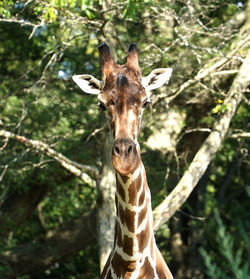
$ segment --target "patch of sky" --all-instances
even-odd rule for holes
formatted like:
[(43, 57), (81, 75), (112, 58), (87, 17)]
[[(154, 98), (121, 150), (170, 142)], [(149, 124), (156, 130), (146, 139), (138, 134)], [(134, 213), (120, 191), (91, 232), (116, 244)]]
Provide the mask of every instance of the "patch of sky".
[(65, 62), (62, 62), (61, 66), (57, 73), (57, 77), (60, 79), (64, 79), (65, 80), (69, 79), (72, 75), (72, 69), (71, 71), (72, 66), (71, 62), (67, 61), (63, 61)]
[(87, 72), (93, 71), (94, 67), (95, 66), (91, 63), (87, 61), (86, 63), (85, 61), (84, 68), (85, 68)]
[(237, 7), (239, 8), (243, 8), (244, 5), (243, 4), (240, 0), (238, 3), (237, 1)]
[(15, 3), (14, 6), (16, 9), (20, 9), (24, 8), (24, 3)]
[(47, 32), (47, 26), (46, 25), (43, 25), (39, 26), (36, 28), (33, 36), (37, 36), (42, 35), (46, 30)]

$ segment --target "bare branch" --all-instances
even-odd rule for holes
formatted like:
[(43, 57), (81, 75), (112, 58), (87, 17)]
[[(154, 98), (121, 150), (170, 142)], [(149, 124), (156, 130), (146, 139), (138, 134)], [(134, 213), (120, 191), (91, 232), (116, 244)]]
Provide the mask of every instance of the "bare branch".
[(45, 220), (43, 215), (42, 208), (42, 203), (40, 202), (37, 206), (38, 219), (39, 219), (41, 226), (44, 230), (46, 233), (48, 230), (48, 228)]
[(221, 71), (215, 72), (211, 74), (212, 76), (223, 75), (230, 75), (238, 73), (238, 70), (223, 70), (225, 71)]
[(25, 25), (34, 27), (39, 26), (39, 25), (32, 23), (28, 21), (23, 20), (19, 20), (15, 18), (8, 18), (10, 19), (4, 18), (0, 18), (0, 22), (15, 23), (22, 25), (20, 26), (25, 26)]
[(181, 140), (179, 139), (181, 138), (185, 135), (190, 133), (201, 132), (205, 132), (210, 133), (211, 131), (211, 129), (207, 128), (194, 128), (196, 129), (191, 129), (184, 131), (184, 132), (177, 141)]
[(66, 157), (60, 153), (56, 151), (51, 148), (45, 143), (41, 141), (28, 139), (27, 137), (17, 135), (8, 131), (2, 130), (0, 130), (0, 137), (4, 137), (9, 139), (13, 139), (19, 142), (31, 147), (36, 150), (40, 152), (45, 152), (47, 156), (48, 156), (59, 162), (61, 166), (62, 166), (70, 172), (81, 179), (81, 180), (90, 185), (94, 185), (95, 183), (90, 177), (89, 175), (83, 172), (84, 171), (91, 172), (94, 176), (96, 180), (98, 176), (98, 171), (96, 167), (81, 164), (71, 160)]
[(244, 132), (240, 133), (236, 133), (231, 135), (230, 138), (236, 138), (236, 139), (240, 138), (244, 138), (249, 137), (250, 139), (250, 133), (248, 132)]
[(93, 137), (97, 135), (99, 133), (103, 131), (107, 126), (105, 123), (101, 128), (98, 128), (96, 129), (91, 133), (90, 134), (87, 138), (86, 141), (87, 142)]
[[(248, 35), (239, 43), (238, 47), (233, 50), (230, 54), (224, 57), (215, 63), (211, 66), (207, 67), (207, 65), (204, 66), (197, 74), (193, 79), (190, 79), (183, 83), (179, 88), (179, 89), (172, 94), (168, 96), (167, 97), (167, 102), (169, 103), (171, 102), (185, 90), (191, 86), (199, 82), (206, 77), (213, 74), (215, 71), (219, 69), (229, 61), (235, 58), (236, 53), (241, 49), (250, 43), (250, 35)], [(158, 96), (155, 102), (159, 102), (162, 98), (166, 99), (166, 95), (167, 94), (163, 93), (159, 95)]]
[(34, 34), (37, 29), (38, 28), (42, 26), (44, 26), (44, 22), (42, 22), (39, 24), (35, 24), (29, 21), (16, 19), (17, 18), (12, 18), (8, 19), (4, 18), (0, 18), (0, 22), (13, 23), (20, 24), (22, 26), (29, 26), (33, 27), (32, 31), (29, 37), (30, 40), (32, 38)]

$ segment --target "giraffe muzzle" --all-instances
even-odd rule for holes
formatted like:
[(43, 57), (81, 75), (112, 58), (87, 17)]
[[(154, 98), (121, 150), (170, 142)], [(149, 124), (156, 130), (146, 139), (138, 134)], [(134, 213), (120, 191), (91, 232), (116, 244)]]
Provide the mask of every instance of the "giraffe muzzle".
[(136, 148), (135, 143), (131, 140), (123, 139), (119, 139), (115, 141), (113, 149), (113, 153), (115, 156), (127, 158), (131, 155), (136, 152)]
[(132, 140), (128, 139), (116, 139), (113, 146), (112, 157), (113, 165), (116, 170), (120, 173), (124, 174), (129, 173), (135, 169), (137, 165), (138, 159), (138, 154), (137, 150), (136, 145)]

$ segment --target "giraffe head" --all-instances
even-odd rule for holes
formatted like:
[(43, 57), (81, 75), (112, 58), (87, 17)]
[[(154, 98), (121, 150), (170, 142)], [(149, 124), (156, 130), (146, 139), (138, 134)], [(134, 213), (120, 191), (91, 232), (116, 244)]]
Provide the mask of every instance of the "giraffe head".
[(90, 75), (74, 75), (73, 79), (84, 92), (97, 95), (99, 101), (99, 105), (107, 114), (114, 139), (114, 143), (112, 151), (112, 160), (115, 170), (122, 175), (126, 175), (133, 172), (138, 166), (140, 159), (140, 149), (137, 141), (142, 115), (144, 110), (150, 102), (150, 91), (159, 87), (166, 83), (170, 78), (172, 72), (171, 68), (154, 69), (147, 77), (142, 77), (139, 65), (137, 49), (136, 44), (131, 44), (128, 50), (128, 55), (125, 64), (121, 65), (115, 63), (111, 55), (108, 45), (104, 43), (99, 46), (101, 62), (102, 74), (102, 82)]

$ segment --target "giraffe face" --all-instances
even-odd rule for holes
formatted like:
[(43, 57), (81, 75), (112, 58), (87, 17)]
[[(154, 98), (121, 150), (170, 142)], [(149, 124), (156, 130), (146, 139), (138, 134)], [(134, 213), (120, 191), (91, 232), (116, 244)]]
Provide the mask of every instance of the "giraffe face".
[(129, 51), (125, 65), (117, 65), (113, 60), (108, 47), (106, 44), (102, 44), (99, 48), (101, 57), (103, 89), (98, 96), (101, 107), (106, 110), (108, 115), (111, 129), (114, 139), (114, 143), (112, 151), (112, 162), (116, 171), (122, 175), (126, 175), (133, 172), (137, 168), (140, 161), (140, 151), (137, 139), (143, 110), (143, 104), (148, 101), (146, 91), (142, 84), (142, 80), (140, 68), (138, 62), (137, 48), (135, 44), (130, 44)]
[(103, 88), (98, 97), (101, 107), (106, 110), (109, 117), (109, 122), (114, 139), (114, 143), (112, 151), (112, 162), (116, 171), (122, 175), (126, 175), (133, 172), (138, 166), (140, 159), (140, 152), (137, 140), (143, 109), (143, 105), (147, 99), (146, 89), (142, 85), (142, 79), (138, 61), (137, 49), (135, 44), (132, 44), (129, 49), (129, 53), (125, 65), (117, 65), (113, 60), (108, 47), (106, 44), (102, 44), (99, 48), (101, 58), (102, 72)]
[(109, 121), (114, 140), (114, 145), (112, 151), (112, 160), (115, 170), (122, 175), (126, 175), (133, 172), (137, 168), (140, 158), (140, 154), (139, 145), (137, 140), (143, 111), (149, 101), (144, 87), (141, 85), (140, 78), (137, 73), (124, 67), (118, 66), (116, 68), (116, 72), (109, 77), (109, 82), (105, 84), (103, 89), (98, 96), (100, 107), (105, 110)]
[(112, 160), (115, 170), (122, 175), (127, 175), (136, 169), (140, 160), (140, 148), (137, 140), (143, 111), (149, 102), (149, 95), (150, 91), (156, 89), (169, 81), (172, 72), (171, 68), (154, 69), (147, 77), (142, 78), (138, 60), (137, 48), (135, 44), (131, 44), (128, 51), (128, 56), (124, 65), (119, 65), (114, 62), (107, 44), (103, 43), (99, 47), (102, 72), (102, 82), (92, 76), (86, 74), (73, 76), (73, 79), (84, 92), (91, 94), (98, 95), (99, 103), (100, 107), (104, 109), (108, 117), (111, 129), (114, 139), (114, 145), (112, 151)]

